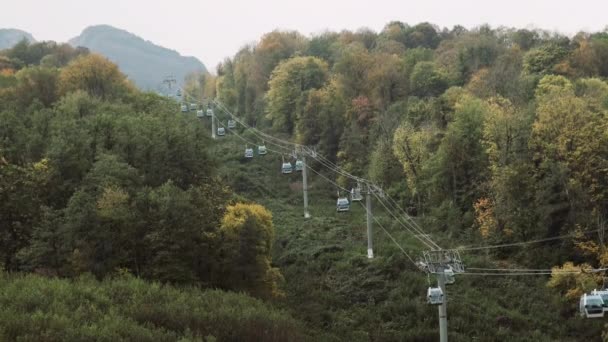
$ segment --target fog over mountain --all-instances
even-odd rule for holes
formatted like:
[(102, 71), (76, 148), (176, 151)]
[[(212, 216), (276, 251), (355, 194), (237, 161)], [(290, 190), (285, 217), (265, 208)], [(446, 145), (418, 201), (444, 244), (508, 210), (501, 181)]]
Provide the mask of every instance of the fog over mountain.
[(0, 50), (3, 49), (10, 48), (16, 44), (20, 41), (25, 38), (27, 40), (31, 42), (35, 42), (34, 37), (30, 33), (17, 29), (12, 29), (0, 29)]

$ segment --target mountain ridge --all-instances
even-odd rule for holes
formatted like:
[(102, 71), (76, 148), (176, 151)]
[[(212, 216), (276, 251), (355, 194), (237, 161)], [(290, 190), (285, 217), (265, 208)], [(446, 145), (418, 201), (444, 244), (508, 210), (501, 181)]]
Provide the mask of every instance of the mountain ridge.
[(28, 32), (19, 29), (11, 28), (0, 28), (0, 50), (10, 48), (15, 45), (24, 38), (30, 42), (36, 42), (36, 41), (32, 34)]
[(183, 82), (186, 76), (192, 72), (206, 72), (207, 70), (204, 64), (195, 57), (181, 55), (177, 51), (163, 47), (125, 30), (108, 25), (93, 25), (84, 29), (80, 35), (71, 39), (67, 42), (74, 46), (84, 46), (93, 52), (100, 53), (118, 65), (120, 69), (124, 73), (142, 89), (153, 90), (160, 90), (163, 78), (168, 75), (174, 75), (179, 85)]

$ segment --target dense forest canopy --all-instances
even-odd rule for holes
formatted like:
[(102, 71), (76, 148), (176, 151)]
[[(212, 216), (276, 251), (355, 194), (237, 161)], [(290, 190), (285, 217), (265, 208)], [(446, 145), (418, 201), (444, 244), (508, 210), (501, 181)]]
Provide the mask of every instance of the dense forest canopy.
[[(252, 124), (290, 135), (299, 143), (316, 146), (325, 155), (350, 173), (369, 177), (386, 187), (435, 231), (443, 231), (456, 238), (470, 235), (471, 230), (488, 244), (557, 236), (577, 230), (584, 232), (604, 227), (608, 211), (608, 121), (606, 117), (608, 86), (604, 80), (608, 75), (604, 62), (608, 55), (608, 32), (580, 33), (572, 37), (539, 30), (481, 27), (469, 30), (458, 26), (449, 31), (425, 22), (411, 26), (401, 22), (390, 22), (379, 33), (365, 28), (357, 31), (327, 32), (309, 37), (290, 31), (273, 31), (263, 36), (259, 42), (245, 47), (217, 67), (216, 97)], [(600, 241), (591, 255), (570, 244), (538, 261), (551, 264), (568, 260), (585, 261), (597, 266), (603, 263)]]
[[(369, 30), (326, 32), (308, 37), (293, 31), (272, 31), (219, 64), (216, 74), (189, 74), (183, 91), (204, 102), (214, 97), (251, 125), (299, 143), (316, 147), (320, 154), (352, 174), (365, 176), (383, 187), (415, 219), (446, 246), (502, 244), (567, 236), (533, 248), (489, 250), (486, 259), (534, 268), (555, 268), (555, 275), (546, 284), (559, 300), (560, 315), (571, 317), (577, 296), (602, 284), (597, 274), (570, 275), (558, 272), (608, 266), (608, 252), (603, 232), (608, 214), (608, 83), (608, 32), (582, 33), (569, 37), (547, 31), (488, 27), (441, 29), (427, 22), (414, 25), (391, 21), (379, 33)], [(177, 114), (178, 104), (171, 99), (138, 91), (115, 65), (100, 55), (54, 42), (22, 43), (0, 53), (0, 264), (7, 272), (25, 272), (74, 279), (90, 273), (101, 280), (124, 274), (175, 285), (240, 291), (288, 307), (316, 331), (334, 331), (333, 339), (363, 340), (430, 340), (426, 326), (417, 328), (416, 315), (425, 316), (411, 288), (424, 288), (425, 280), (408, 274), (406, 266), (393, 255), (369, 265), (343, 251), (343, 247), (317, 247), (311, 251), (294, 245), (303, 235), (284, 212), (272, 211), (235, 193), (244, 177), (227, 181), (219, 172), (230, 155), (213, 156), (207, 127), (193, 116)], [(374, 281), (385, 287), (353, 289), (324, 257), (343, 257), (342, 271), (356, 273), (364, 284)], [(487, 319), (479, 322), (463, 303), (463, 318), (455, 324), (459, 338), (467, 337), (466, 323), (482, 337)], [(302, 279), (302, 269), (330, 275), (338, 291), (353, 291), (334, 298), (326, 282), (309, 287), (310, 279)], [(329, 233), (336, 222), (319, 220), (305, 226)], [(297, 232), (275, 244), (275, 216), (280, 215), (282, 234)], [(127, 278), (126, 284), (101, 283), (97, 286), (145, 286)], [(300, 324), (274, 317), (280, 323), (279, 330)], [(553, 335), (573, 327), (576, 323), (562, 327), (554, 322)], [(343, 187), (353, 186), (347, 178), (336, 176), (336, 181)], [(311, 301), (294, 305), (294, 293)], [(413, 329), (402, 333), (395, 322), (400, 322)], [(14, 283), (38, 281), (16, 278), (5, 280)], [(408, 303), (405, 308), (392, 306), (397, 301)], [(312, 293), (324, 294), (320, 299), (307, 298)], [(514, 289), (530, 283), (511, 282)], [(537, 327), (531, 339), (543, 336)], [(283, 257), (273, 264), (273, 253)], [(52, 282), (43, 286), (62, 286)]]
[[(114, 64), (101, 56), (50, 42), (30, 44), (24, 41), (11, 49), (4, 51), (3, 81), (8, 85), (0, 89), (0, 255), (3, 268), (9, 271), (19, 270), (70, 277), (89, 272), (101, 278), (123, 270), (141, 277), (175, 283), (196, 284), (250, 292), (261, 297), (277, 296), (276, 282), (281, 274), (269, 264), (273, 230), (271, 215), (263, 207), (233, 202), (230, 190), (216, 176), (216, 164), (207, 151), (211, 139), (194, 118), (175, 115), (175, 102), (153, 94), (138, 92)], [(247, 245), (227, 257), (224, 250), (248, 235), (249, 241), (267, 245), (265, 249)], [(234, 282), (231, 270), (245, 279), (264, 279), (260, 281)], [(243, 263), (241, 253), (257, 258)]]

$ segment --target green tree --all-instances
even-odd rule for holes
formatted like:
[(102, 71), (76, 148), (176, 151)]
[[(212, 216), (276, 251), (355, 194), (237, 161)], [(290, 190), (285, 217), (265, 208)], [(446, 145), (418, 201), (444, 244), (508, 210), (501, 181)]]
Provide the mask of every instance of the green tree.
[[(492, 218), (496, 223), (495, 232), (507, 239), (512, 236), (516, 236), (518, 241), (529, 238), (538, 231), (538, 218), (533, 204), (535, 200), (535, 187), (533, 167), (527, 146), (530, 134), (533, 116), (524, 111), (519, 110), (507, 100), (500, 98), (494, 98), (489, 101), (483, 129), (483, 144), (488, 157), (490, 174), (488, 194), (490, 199)], [(488, 232), (485, 237), (490, 237)]]
[(306, 102), (309, 90), (318, 89), (322, 87), (325, 83), (327, 78), (327, 64), (318, 58), (312, 57), (295, 57), (280, 64), (273, 72), (272, 77), (269, 83), (269, 90), (266, 96), (268, 104), (268, 118), (272, 120), (275, 129), (287, 132), (292, 133), (296, 124), (295, 120)]
[[(596, 102), (577, 97), (571, 83), (562, 77), (546, 76), (540, 82), (537, 91), (536, 119), (533, 125), (530, 146), (534, 153), (535, 162), (540, 166), (538, 171), (540, 179), (559, 181), (551, 188), (560, 188), (565, 200), (566, 213), (576, 211), (590, 213), (594, 210), (606, 215), (606, 192), (608, 144), (605, 134), (607, 127), (604, 111), (598, 112), (592, 110)], [(566, 222), (557, 222), (552, 226), (553, 231), (559, 231)], [(579, 217), (579, 224), (587, 221)], [(557, 174), (561, 177), (550, 177)]]
[(411, 192), (419, 197), (418, 193), (424, 191), (420, 184), (423, 170), (431, 155), (433, 141), (434, 139), (434, 132), (432, 127), (422, 127), (418, 129), (414, 128), (409, 122), (403, 122), (395, 131), (393, 139), (393, 153), (397, 158), (402, 166), (406, 177), (406, 181)]
[(31, 104), (36, 100), (41, 102), (44, 106), (49, 106), (55, 102), (58, 98), (58, 89), (57, 91), (59, 71), (55, 68), (37, 67), (30, 67), (20, 70), (16, 75), (17, 83), (15, 89), (15, 95), (23, 107), (26, 107)]
[(547, 44), (531, 50), (524, 55), (524, 71), (530, 74), (539, 74), (544, 75), (552, 72), (554, 67), (567, 55), (567, 51), (562, 47), (555, 44)]
[(415, 65), (410, 77), (410, 85), (411, 93), (417, 96), (425, 97), (432, 96), (437, 96), (443, 93), (447, 89), (448, 85), (447, 79), (444, 75), (436, 66), (433, 62), (420, 62)]
[(486, 107), (481, 100), (470, 97), (464, 97), (456, 106), (456, 110), (454, 114), (454, 121), (449, 124), (446, 131), (436, 152), (429, 161), (428, 172), (430, 172), (428, 182), (434, 203), (446, 200), (450, 201), (463, 212), (470, 212), (475, 201), (487, 177), (487, 156), (481, 142), (483, 131), (484, 115)]
[(18, 252), (28, 244), (32, 233), (32, 227), (38, 224), (41, 216), (41, 206), (44, 202), (46, 185), (49, 179), (50, 167), (47, 160), (43, 160), (37, 163), (23, 167), (9, 163), (0, 154), (0, 255), (3, 269), (15, 272), (19, 266), (16, 256)]

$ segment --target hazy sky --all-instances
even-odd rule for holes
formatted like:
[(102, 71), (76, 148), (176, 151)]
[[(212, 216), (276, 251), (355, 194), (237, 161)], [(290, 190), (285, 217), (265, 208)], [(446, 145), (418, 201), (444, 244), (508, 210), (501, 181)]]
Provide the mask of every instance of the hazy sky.
[(451, 27), (457, 24), (470, 28), (485, 23), (495, 26), (532, 27), (554, 30), (569, 34), (582, 30), (602, 30), (608, 23), (608, 0), (417, 0), (338, 0), (257, 0), (218, 0), (214, 1), (198, 0), (0, 0), (0, 28), (18, 28), (32, 33), (37, 40), (65, 41), (77, 35), (87, 26), (97, 24), (107, 24), (124, 29), (162, 46), (176, 50), (182, 54), (196, 56), (212, 70), (225, 57), (233, 55), (244, 44), (255, 41), (264, 33), (277, 29), (294, 29), (308, 35), (326, 30), (356, 29), (365, 26), (378, 31), (389, 21), (398, 20), (411, 24), (426, 21), (445, 27)]

